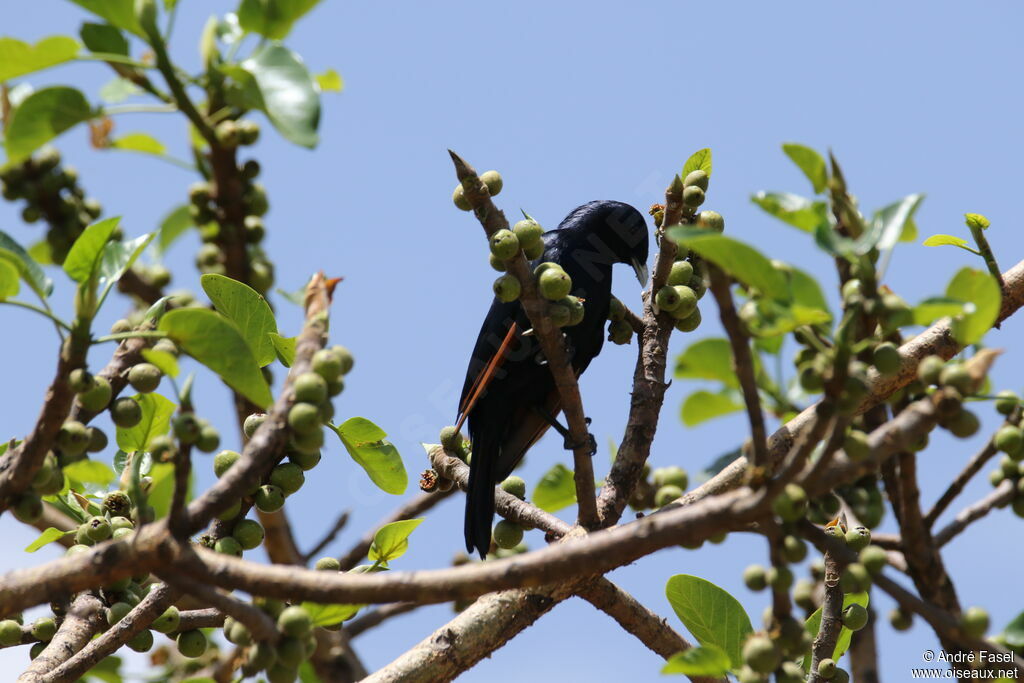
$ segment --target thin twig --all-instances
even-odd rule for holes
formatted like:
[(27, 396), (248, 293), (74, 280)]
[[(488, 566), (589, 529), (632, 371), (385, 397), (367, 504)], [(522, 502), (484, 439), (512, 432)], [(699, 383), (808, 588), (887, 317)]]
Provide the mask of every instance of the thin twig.
[(346, 624), (345, 629), (351, 638), (355, 637), (393, 617), (401, 615), (417, 609), (420, 605), (409, 602), (398, 602), (382, 605), (378, 608), (367, 611)]
[(319, 554), (329, 545), (333, 542), (346, 525), (350, 516), (350, 510), (345, 510), (339, 515), (334, 524), (315, 546), (303, 555), (303, 564), (308, 564), (311, 559)]
[(970, 459), (963, 469), (953, 480), (924, 517), (924, 524), (930, 528), (934, 525), (939, 516), (945, 511), (952, 502), (963, 490), (967, 484), (997, 452), (992, 440), (990, 439), (983, 448)]
[(274, 620), (267, 614), (258, 608), (242, 601), (181, 573), (159, 571), (158, 575), (172, 586), (197, 598), (243, 624), (257, 641), (275, 643), (279, 636)]
[[(506, 262), (507, 270), (519, 280), (522, 291), (519, 301), (529, 319), (545, 357), (561, 399), (561, 405), (573, 444), (574, 466), (574, 478), (576, 487), (579, 522), (584, 528), (594, 528), (598, 521), (594, 487), (594, 479), (590, 439), (576, 376), (567, 357), (563, 335), (552, 323), (525, 256), (521, 252)], [(503, 213), (493, 203), (486, 187), (469, 165), (454, 152), (450, 152), (457, 176), (465, 191), (465, 195), (488, 237), (498, 230), (506, 229), (510, 226)]]
[(933, 539), (937, 547), (943, 547), (972, 523), (982, 518), (994, 509), (1001, 507), (1011, 502), (1016, 494), (1013, 480), (1004, 480), (998, 486), (982, 499), (967, 507), (957, 514), (953, 521), (934, 534)]

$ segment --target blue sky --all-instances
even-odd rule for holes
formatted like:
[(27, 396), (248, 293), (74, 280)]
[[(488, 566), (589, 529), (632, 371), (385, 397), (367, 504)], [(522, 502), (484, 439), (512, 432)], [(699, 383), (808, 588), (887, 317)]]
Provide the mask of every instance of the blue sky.
[[(324, 96), (321, 145), (314, 153), (289, 145), (267, 127), (256, 149), (271, 202), (266, 245), (276, 264), (279, 286), (294, 290), (317, 268), (346, 278), (335, 298), (332, 339), (353, 349), (357, 365), (336, 405), (339, 418), (364, 415), (386, 428), (413, 474), (427, 467), (420, 445), (452, 420), (468, 354), (491, 295), (485, 243), (477, 223), (449, 202), (454, 178), (445, 149), (454, 148), (481, 171), (496, 167), (506, 180), (498, 202), (510, 217), (523, 208), (551, 228), (572, 208), (591, 199), (618, 199), (643, 209), (658, 198), (690, 152), (709, 145), (716, 162), (707, 205), (725, 215), (728, 233), (818, 275), (833, 299), (835, 275), (805, 235), (762, 214), (748, 199), (758, 189), (811, 192), (806, 181), (779, 150), (786, 140), (834, 150), (862, 206), (879, 207), (912, 192), (928, 193), (917, 219), (923, 236), (938, 232), (967, 236), (961, 214), (981, 211), (993, 221), (988, 235), (1006, 269), (1023, 253), (1016, 195), (1022, 149), (1019, 80), (1021, 7), (1015, 2), (953, 3), (637, 3), (627, 10), (614, 3), (382, 3), (325, 1), (286, 40), (315, 72), (335, 67), (345, 79), (344, 93)], [(631, 676), (641, 680), (656, 679), (660, 660), (581, 600), (570, 600), (462, 678), (467, 681)], [(80, 128), (58, 140), (88, 191), (134, 235), (153, 230), (167, 210), (184, 201), (190, 174), (147, 157), (91, 150)], [(1024, 606), (1006, 598), (1021, 558), (1017, 523), (1009, 511), (997, 511), (946, 547), (943, 555), (964, 605), (986, 605), (999, 629)], [(742, 567), (766, 560), (763, 541), (740, 535), (694, 552), (669, 548), (611, 576), (681, 629), (664, 597), (664, 582), (675, 572), (701, 575), (737, 594), (756, 623), (767, 600), (742, 588)], [(287, 505), (302, 546), (313, 545), (341, 509), (352, 509), (352, 521), (332, 550), (341, 552), (400, 500), (377, 491), (333, 442), (305, 490)], [(10, 397), (0, 417), (0, 438), (23, 434), (37, 413), (58, 350), (50, 327), (22, 310), (4, 309), (0, 375)], [(668, 391), (651, 463), (697, 470), (734, 446), (745, 421), (736, 416), (686, 430), (677, 417), (683, 398), (699, 385), (678, 380)], [(608, 346), (581, 381), (585, 406), (600, 444), (622, 437), (636, 347)], [(975, 263), (966, 252), (907, 244), (898, 247), (885, 282), (912, 302), (941, 292), (957, 268)], [(451, 608), (437, 605), (403, 617), (355, 641), (369, 668), (382, 666), (450, 618)], [(429, 515), (396, 568), (442, 567), (461, 546), (461, 500), (451, 500)], [(37, 0), (6, 19), (2, 33), (33, 40), (56, 33), (75, 34), (84, 12), (67, 2)], [(929, 504), (985, 437), (956, 441), (936, 434), (920, 468), (924, 500)], [(880, 668), (886, 679), (900, 680), (937, 641), (926, 625), (897, 636), (879, 623)], [(210, 13), (231, 10), (234, 3), (182, 0), (171, 51), (181, 64), (196, 67), (198, 33)], [(185, 129), (180, 115), (152, 114), (120, 117), (116, 131), (148, 130), (184, 157)], [(222, 427), (228, 447), (235, 443), (227, 394), (208, 373), (199, 372), (199, 411)], [(80, 64), (36, 75), (31, 82), (73, 84), (93, 97), (112, 74), (99, 64)], [(55, 553), (20, 554), (35, 534), (7, 516), (0, 518), (0, 538), (9, 549), (0, 569), (25, 566)], [(557, 438), (548, 437), (531, 452), (523, 474), (531, 487), (554, 462), (570, 462)], [(189, 235), (166, 259), (179, 276), (173, 286), (198, 289), (192, 261), (198, 239)], [(2, 204), (0, 228), (27, 244), (42, 236), (38, 226), (21, 225), (16, 208)], [(1000, 359), (998, 388), (1021, 389), (1022, 357), (1012, 352)], [(702, 329), (672, 338), (672, 356), (697, 339), (720, 334), (707, 304)], [(639, 289), (626, 268), (616, 273), (615, 292), (637, 309)], [(1013, 319), (986, 341), (1012, 350), (1023, 323)], [(279, 299), (279, 325), (289, 335), (298, 331), (299, 310)], [(57, 272), (56, 306), (67, 313), (72, 289)], [(954, 505), (954, 511), (989, 490), (981, 476)], [(13, 670), (26, 654), (0, 650), (0, 670)], [(101, 324), (107, 325), (124, 311), (127, 302), (111, 301)], [(977, 406), (986, 428), (997, 424), (992, 408)], [(212, 480), (212, 465), (199, 462), (200, 486)], [(99, 368), (113, 349), (97, 348), (91, 360)], [(880, 594), (875, 602), (883, 616), (892, 604)], [(536, 531), (526, 537), (534, 548), (544, 542)]]

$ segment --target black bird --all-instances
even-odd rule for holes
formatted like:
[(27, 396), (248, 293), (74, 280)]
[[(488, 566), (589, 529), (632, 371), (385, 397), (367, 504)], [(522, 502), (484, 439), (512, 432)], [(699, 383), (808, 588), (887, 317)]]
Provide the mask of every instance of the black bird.
[[(495, 298), (484, 321), (471, 356), (460, 403), (463, 411), (479, 377), (494, 359), (514, 322), (516, 327), (498, 368), (467, 416), (472, 452), (465, 518), (465, 539), (469, 553), (476, 549), (483, 558), (489, 549), (494, 508), (494, 485), (507, 477), (532, 445), (553, 425), (565, 436), (565, 430), (554, 420), (561, 409), (557, 388), (534, 335), (522, 336), (531, 326), (519, 301), (504, 303)], [(583, 373), (602, 347), (611, 298), (612, 264), (621, 263), (632, 265), (642, 285), (647, 279), (648, 236), (645, 218), (633, 207), (617, 201), (592, 201), (573, 210), (555, 230), (544, 233), (545, 251), (531, 266), (550, 261), (558, 263), (572, 279), (572, 294), (584, 300), (585, 315), (582, 323), (564, 329), (569, 359), (577, 376)]]

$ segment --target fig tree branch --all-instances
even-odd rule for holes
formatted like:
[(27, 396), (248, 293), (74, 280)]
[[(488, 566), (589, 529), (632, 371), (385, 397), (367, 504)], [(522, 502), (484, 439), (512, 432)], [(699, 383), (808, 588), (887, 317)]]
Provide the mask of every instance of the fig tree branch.
[(59, 628), (45, 649), (34, 659), (26, 670), (18, 679), (18, 683), (41, 683), (50, 679), (49, 672), (70, 658), (84, 646), (103, 626), (104, 618), (103, 604), (100, 599), (91, 593), (86, 592), (78, 595), (71, 604)]
[(963, 490), (967, 484), (997, 452), (991, 437), (986, 445), (969, 460), (962, 471), (958, 474), (924, 517), (924, 522), (929, 528), (933, 526), (938, 518), (948, 507), (952, 502)]
[(179, 591), (193, 596), (210, 605), (222, 613), (233, 618), (244, 625), (256, 640), (275, 644), (279, 636), (274, 620), (267, 614), (258, 608), (179, 572), (158, 570), (157, 575)]
[(994, 509), (1008, 504), (1013, 501), (1016, 493), (1013, 481), (1008, 479), (1002, 482), (982, 499), (965, 508), (957, 514), (953, 521), (934, 534), (934, 542), (937, 547), (942, 547), (963, 531), (972, 523), (982, 518)]
[[(593, 482), (594, 478), (589, 434), (576, 376), (568, 359), (562, 332), (553, 325), (547, 313), (547, 306), (540, 294), (535, 280), (525, 256), (520, 252), (506, 262), (507, 271), (515, 276), (521, 285), (520, 302), (529, 319), (545, 357), (560, 396), (562, 409), (574, 447), (574, 476), (577, 498), (579, 522), (584, 528), (594, 528), (598, 521)], [(488, 237), (499, 229), (508, 229), (509, 225), (502, 211), (495, 206), (485, 185), (470, 166), (454, 152), (450, 152), (458, 178), (478, 220)]]
[(673, 327), (670, 314), (663, 311), (655, 313), (654, 295), (666, 282), (677, 252), (676, 243), (664, 236), (664, 228), (673, 226), (681, 222), (683, 217), (682, 182), (677, 176), (666, 190), (666, 204), (662, 220), (661, 237), (653, 271), (651, 289), (644, 293), (643, 329), (637, 336), (638, 355), (633, 378), (630, 406), (626, 427), (615, 458), (601, 491), (597, 507), (603, 527), (609, 527), (618, 522), (633, 491), (642, 475), (657, 428), (660, 413), (668, 385), (665, 381), (668, 344)]
[(332, 543), (347, 524), (350, 516), (350, 511), (345, 509), (337, 518), (331, 529), (323, 536), (319, 542), (303, 555), (303, 560), (302, 564), (308, 564), (311, 560), (322, 552), (326, 547)]

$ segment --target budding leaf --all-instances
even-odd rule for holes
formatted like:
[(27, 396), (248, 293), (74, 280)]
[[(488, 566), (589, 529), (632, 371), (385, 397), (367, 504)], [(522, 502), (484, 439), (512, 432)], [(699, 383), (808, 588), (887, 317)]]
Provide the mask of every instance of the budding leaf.
[(356, 604), (323, 604), (311, 602), (303, 602), (302, 606), (309, 615), (314, 626), (332, 626), (355, 616), (364, 605)]
[(548, 470), (534, 488), (532, 499), (534, 504), (547, 512), (554, 513), (576, 502), (576, 493), (573, 472), (560, 463)]
[(943, 246), (948, 245), (960, 247), (977, 254), (979, 253), (968, 247), (968, 241), (962, 238), (946, 234), (936, 234), (924, 239), (923, 246)]
[(702, 148), (689, 157), (685, 163), (679, 177), (684, 178), (690, 173), (695, 170), (702, 170), (710, 177), (712, 173), (712, 153), (710, 148)]
[(771, 215), (785, 222), (806, 232), (813, 233), (819, 225), (831, 226), (827, 204), (822, 201), (814, 201), (804, 197), (788, 193), (774, 193), (758, 192), (751, 197), (751, 201)]
[(687, 628), (704, 647), (713, 646), (725, 651), (732, 669), (738, 669), (743, 666), (742, 645), (747, 635), (753, 631), (749, 618), (742, 606), (731, 594), (711, 582), (695, 576), (680, 574), (671, 577), (666, 584), (666, 595), (674, 611)]
[(113, 217), (96, 222), (86, 227), (72, 245), (63, 264), (64, 271), (75, 281), (79, 283), (88, 282), (94, 275), (98, 269), (102, 259), (104, 248), (119, 224), (121, 217)]
[(166, 146), (161, 142), (149, 134), (140, 132), (133, 132), (111, 141), (110, 148), (160, 156), (165, 154), (167, 150)]
[(985, 271), (969, 268), (963, 268), (956, 274), (947, 287), (946, 296), (972, 305), (973, 310), (954, 318), (952, 330), (959, 343), (963, 345), (974, 344), (980, 341), (996, 321), (1001, 305), (1002, 294), (999, 284), (991, 274)]
[(974, 213), (965, 213), (965, 220), (966, 224), (969, 228), (976, 229), (987, 229), (991, 224), (989, 219), (983, 215)]

